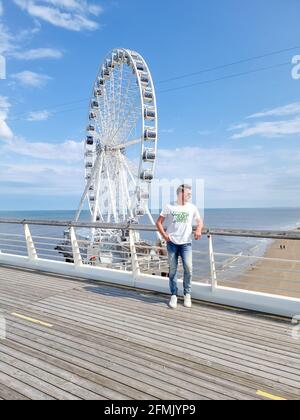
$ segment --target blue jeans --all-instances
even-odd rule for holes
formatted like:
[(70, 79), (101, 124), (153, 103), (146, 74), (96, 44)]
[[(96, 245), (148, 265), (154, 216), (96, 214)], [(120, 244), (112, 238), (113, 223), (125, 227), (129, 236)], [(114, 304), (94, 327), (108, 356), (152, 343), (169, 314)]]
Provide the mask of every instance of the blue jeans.
[(172, 295), (178, 295), (177, 278), (178, 262), (180, 256), (183, 264), (184, 272), (184, 295), (191, 294), (192, 288), (192, 244), (190, 243), (181, 245), (177, 245), (170, 241), (167, 244), (168, 256), (170, 272), (169, 274), (170, 286), (170, 290)]

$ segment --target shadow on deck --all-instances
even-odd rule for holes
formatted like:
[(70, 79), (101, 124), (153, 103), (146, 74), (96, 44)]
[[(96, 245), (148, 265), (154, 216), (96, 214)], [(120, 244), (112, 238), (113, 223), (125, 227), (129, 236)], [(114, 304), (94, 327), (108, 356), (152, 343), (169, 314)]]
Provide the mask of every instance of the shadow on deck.
[(292, 326), (289, 321), (197, 302), (190, 311), (180, 304), (175, 312), (167, 307), (168, 297), (161, 295), (86, 281), (79, 281), (52, 275), (0, 266), (0, 306), (2, 321), (6, 321), (6, 339), (0, 339), (0, 399), (125, 399), (146, 400), (261, 399), (269, 398), (300, 399), (300, 342), (291, 337)]

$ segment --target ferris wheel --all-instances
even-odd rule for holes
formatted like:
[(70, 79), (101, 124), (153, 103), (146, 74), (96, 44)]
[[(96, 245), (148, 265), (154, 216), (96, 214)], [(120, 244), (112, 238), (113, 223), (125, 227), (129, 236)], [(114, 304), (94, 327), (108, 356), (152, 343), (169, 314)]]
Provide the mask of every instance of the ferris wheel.
[(154, 175), (157, 152), (158, 130), (157, 108), (154, 84), (148, 67), (142, 56), (136, 52), (125, 49), (115, 49), (109, 54), (100, 68), (93, 90), (89, 110), (87, 132), (84, 154), (85, 170), (85, 188), (76, 217), (77, 221), (83, 208), (84, 202), (88, 200), (92, 222), (99, 221), (105, 223), (122, 223), (132, 219), (137, 220), (146, 214), (154, 225), (149, 208), (150, 190)]

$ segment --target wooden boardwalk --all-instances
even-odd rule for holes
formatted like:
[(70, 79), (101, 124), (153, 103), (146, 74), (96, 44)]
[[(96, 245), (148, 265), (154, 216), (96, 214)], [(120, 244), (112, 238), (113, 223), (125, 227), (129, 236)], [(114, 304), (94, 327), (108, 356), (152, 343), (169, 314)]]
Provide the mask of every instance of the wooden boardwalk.
[(166, 305), (168, 300), (166, 296), (86, 281), (77, 281), (53, 275), (21, 270), (0, 266), (0, 309), (6, 321), (6, 339), (0, 339), (0, 399), (56, 399), (149, 400), (262, 399), (269, 398), (300, 399), (300, 342), (291, 337), (291, 324), (287, 321), (206, 304), (195, 304), (191, 310), (186, 309), (180, 304), (177, 311), (170, 310)]

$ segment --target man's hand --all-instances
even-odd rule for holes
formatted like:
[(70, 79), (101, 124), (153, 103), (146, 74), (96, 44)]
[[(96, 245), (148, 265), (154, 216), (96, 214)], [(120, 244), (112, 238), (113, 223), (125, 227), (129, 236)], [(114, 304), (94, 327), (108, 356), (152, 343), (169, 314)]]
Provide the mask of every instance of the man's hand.
[(202, 236), (202, 229), (200, 230), (201, 229), (197, 229), (195, 232), (194, 237), (196, 241), (200, 240)]
[(167, 234), (163, 236), (163, 238), (166, 242), (170, 242), (171, 240), (169, 235)]
[(194, 238), (196, 241), (200, 240), (202, 236), (202, 232), (204, 224), (201, 218), (200, 218), (198, 219), (197, 220), (197, 226), (194, 234)]
[(157, 221), (156, 224), (157, 227), (164, 241), (165, 240), (166, 242), (170, 242), (171, 240), (168, 234), (165, 230), (163, 226), (164, 220), (165, 222), (165, 217), (160, 216)]

